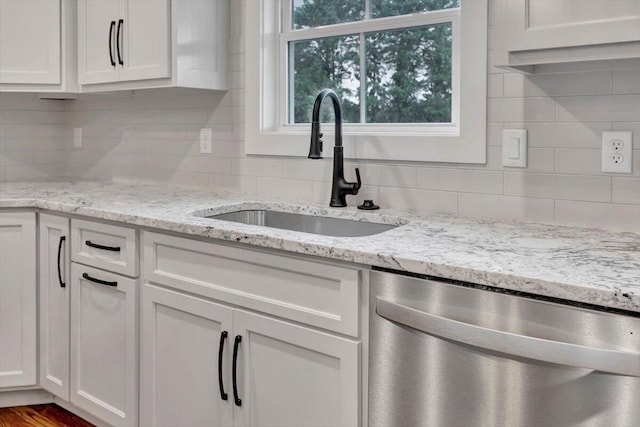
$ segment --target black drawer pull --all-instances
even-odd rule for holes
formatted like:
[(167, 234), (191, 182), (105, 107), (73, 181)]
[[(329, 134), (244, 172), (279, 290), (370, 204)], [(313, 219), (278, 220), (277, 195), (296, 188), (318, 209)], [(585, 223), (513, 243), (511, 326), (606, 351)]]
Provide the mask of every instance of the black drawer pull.
[(222, 400), (228, 400), (228, 394), (224, 391), (223, 376), (223, 368), (222, 364), (223, 358), (224, 343), (228, 335), (228, 331), (222, 331), (221, 333), (219, 345), (218, 373), (219, 379), (219, 384), (220, 392)]
[(98, 244), (92, 243), (91, 241), (87, 240), (85, 243), (87, 246), (103, 250), (118, 252), (120, 252), (122, 248), (118, 247), (106, 246)]
[(113, 67), (117, 66), (116, 65), (113, 54), (113, 40), (114, 42), (113, 36), (113, 32), (116, 24), (115, 21), (111, 21), (110, 25), (109, 34), (109, 41), (108, 39), (109, 45), (109, 52), (110, 62)]
[(64, 288), (66, 285), (62, 278), (60, 261), (61, 261), (62, 246), (66, 238), (65, 236), (61, 236), (59, 242), (57, 260), (57, 270), (60, 287)]
[(234, 398), (236, 406), (241, 406), (242, 400), (238, 397), (237, 378), (237, 363), (238, 351), (239, 345), (242, 339), (241, 335), (237, 335), (235, 338), (233, 354), (232, 373), (232, 381)]
[(116, 287), (118, 283), (116, 282), (118, 281), (106, 281), (91, 277), (89, 274), (83, 272), (82, 277), (85, 279), (95, 283), (103, 285)]

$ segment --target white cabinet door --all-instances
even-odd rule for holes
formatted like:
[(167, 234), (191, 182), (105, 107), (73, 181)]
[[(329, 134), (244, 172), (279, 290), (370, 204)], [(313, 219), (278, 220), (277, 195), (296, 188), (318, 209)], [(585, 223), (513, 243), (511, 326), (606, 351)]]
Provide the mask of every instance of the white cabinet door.
[(583, 46), (640, 41), (640, 0), (581, 0), (504, 0), (506, 14), (505, 18), (506, 32), (503, 37), (508, 51), (518, 51)]
[[(233, 425), (233, 405), (230, 370), (231, 366), (229, 349), (232, 339), (232, 309), (214, 303), (173, 291), (146, 284), (142, 288), (141, 303), (142, 322), (141, 337), (141, 380), (140, 425), (147, 427), (163, 427), (185, 426), (196, 427)], [(221, 385), (226, 394), (226, 400), (222, 398)], [(222, 379), (218, 376), (221, 367)]]
[(36, 244), (36, 232), (35, 213), (0, 212), (0, 387), (30, 386), (36, 384)]
[(64, 217), (40, 214), (39, 233), (39, 255), (40, 327), (40, 384), (42, 388), (65, 400), (69, 400), (69, 359), (70, 295), (69, 219)]
[(73, 263), (71, 271), (71, 402), (115, 427), (137, 426), (138, 367), (136, 302), (137, 280), (131, 279), (115, 274)]
[(78, 0), (78, 79), (80, 84), (86, 84), (116, 82), (118, 78), (116, 42), (118, 17), (118, 0)]
[(231, 341), (238, 347), (237, 369), (238, 381), (238, 393), (241, 403), (234, 408), (235, 426), (276, 426), (280, 427), (333, 426), (353, 427), (359, 425), (359, 343), (304, 327), (242, 311), (234, 311), (235, 335)]
[(170, 77), (170, 42), (171, 38), (170, 15), (170, 0), (119, 0), (119, 19), (116, 33), (118, 46), (117, 52), (119, 68), (119, 81), (139, 80)]
[(170, 49), (171, 31), (170, 19), (171, 13), (170, 0), (78, 0), (78, 36), (79, 80), (80, 84), (91, 84), (162, 78), (170, 77), (171, 47)]
[(61, 80), (61, 27), (61, 9), (60, 0), (0, 0), (0, 84), (58, 84)]

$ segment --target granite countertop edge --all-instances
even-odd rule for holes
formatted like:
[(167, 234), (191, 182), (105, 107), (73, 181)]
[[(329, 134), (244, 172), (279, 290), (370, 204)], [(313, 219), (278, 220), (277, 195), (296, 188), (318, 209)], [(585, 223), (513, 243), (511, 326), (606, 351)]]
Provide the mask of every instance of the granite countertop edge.
[[(128, 224), (165, 231), (210, 238), (360, 264), (461, 281), (622, 310), (640, 312), (640, 234), (531, 223), (462, 218), (443, 215), (423, 215), (384, 209), (377, 213), (364, 213), (352, 208), (342, 210), (303, 202), (281, 201), (258, 197), (164, 186), (97, 182), (39, 182), (35, 183), (0, 183), (0, 208), (33, 208)], [(267, 207), (275, 209), (395, 224), (399, 227), (377, 235), (352, 238), (331, 237), (208, 219), (192, 215), (196, 212), (211, 214), (226, 212), (247, 206), (254, 208)]]

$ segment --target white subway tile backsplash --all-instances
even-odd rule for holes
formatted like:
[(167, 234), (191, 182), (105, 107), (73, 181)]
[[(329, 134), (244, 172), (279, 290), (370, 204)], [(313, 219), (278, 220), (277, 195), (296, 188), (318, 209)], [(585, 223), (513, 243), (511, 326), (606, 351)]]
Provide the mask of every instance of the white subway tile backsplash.
[(278, 177), (282, 176), (282, 161), (280, 160), (253, 158), (246, 158), (242, 159), (234, 159), (231, 163), (231, 170), (234, 175), (258, 176), (263, 177)]
[(612, 71), (596, 71), (594, 72), (564, 73), (556, 74), (544, 74), (524, 77), (523, 86), (523, 96), (527, 97), (536, 96), (589, 95), (606, 95), (611, 93), (612, 87)]
[(487, 123), (487, 147), (502, 147), (502, 139), (503, 123)]
[(33, 157), (34, 153), (29, 151), (16, 151), (12, 152), (6, 151), (0, 154), (0, 165), (5, 166), (16, 166), (25, 165), (33, 163)]
[(330, 182), (332, 175), (332, 159), (328, 159), (312, 160), (308, 159), (282, 160), (281, 177), (283, 178), (307, 180)]
[(257, 178), (252, 176), (227, 175), (221, 174), (210, 174), (210, 180), (209, 187), (215, 191), (227, 191), (232, 193), (257, 194)]
[(379, 205), (383, 207), (402, 210), (417, 211), (425, 213), (433, 213), (456, 214), (458, 210), (457, 207), (457, 193), (453, 192), (412, 189), (394, 187), (379, 187)]
[(54, 125), (57, 124), (61, 125), (65, 123), (65, 113), (57, 111), (31, 111), (11, 110), (3, 111), (2, 124), (9, 124), (46, 125), (50, 124)]
[(640, 95), (610, 95), (606, 96), (587, 96), (557, 97), (557, 121), (579, 121), (583, 122), (596, 121), (637, 121), (640, 116)]
[(174, 184), (184, 186), (209, 187), (210, 179), (210, 174), (206, 173), (179, 170), (174, 172), (173, 171), (172, 181)]
[[(360, 167), (360, 170), (363, 183), (370, 185), (376, 185), (392, 187), (415, 188), (417, 180), (417, 173), (415, 167), (408, 167), (368, 164)], [(347, 176), (351, 175), (356, 176), (345, 167), (345, 173)]]
[(619, 203), (640, 204), (640, 178), (628, 177), (613, 177), (613, 203)]
[(487, 82), (487, 94), (488, 98), (500, 98), (504, 96), (503, 78), (503, 74), (489, 74)]
[(630, 93), (636, 94), (640, 93), (640, 69), (629, 69), (623, 70), (614, 71), (613, 76), (613, 93), (617, 94)]
[[(524, 82), (525, 78), (522, 74), (516, 73), (509, 73), (504, 75), (504, 92), (503, 96), (506, 98), (524, 98)], [(538, 94), (538, 96), (544, 96), (544, 94)]]
[(586, 174), (597, 175), (601, 173), (602, 167), (602, 153), (601, 149), (596, 149), (587, 148), (583, 149), (556, 149), (556, 172), (566, 174)]
[(558, 200), (555, 202), (556, 222), (559, 224), (585, 227), (604, 228), (616, 231), (630, 231), (640, 233), (640, 206), (620, 204), (571, 201)]
[(503, 220), (518, 219), (529, 221), (551, 223), (554, 221), (554, 201), (550, 199), (532, 198), (497, 195), (474, 194), (468, 193), (459, 193), (459, 215), (467, 217), (486, 218)]
[(487, 171), (471, 169), (420, 168), (417, 169), (417, 188), (436, 190), (442, 190), (456, 192), (470, 192), (492, 194), (503, 194), (503, 176), (502, 172), (494, 171)]
[(268, 197), (274, 197), (287, 200), (310, 200), (313, 196), (313, 181), (306, 181), (289, 179), (265, 177), (259, 177), (257, 180), (257, 194)]
[(202, 155), (198, 156), (191, 156), (183, 158), (178, 167), (179, 170), (201, 172), (205, 173), (226, 174), (230, 174), (232, 171), (232, 166), (227, 159), (217, 158), (206, 155)]
[(504, 172), (504, 194), (526, 197), (541, 197), (553, 199), (562, 199), (592, 201), (611, 202), (611, 178), (608, 176), (593, 176), (525, 173)]
[(553, 98), (544, 97), (540, 98), (512, 98), (488, 99), (488, 117), (490, 122), (546, 122), (555, 120), (556, 112), (556, 105)]

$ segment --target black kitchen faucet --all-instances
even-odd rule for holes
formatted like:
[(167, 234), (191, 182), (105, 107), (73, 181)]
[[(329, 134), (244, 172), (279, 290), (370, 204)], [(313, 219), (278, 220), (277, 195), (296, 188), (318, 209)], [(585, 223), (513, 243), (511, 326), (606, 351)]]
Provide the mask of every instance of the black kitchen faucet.
[(344, 167), (342, 137), (342, 109), (340, 100), (336, 93), (330, 89), (323, 89), (316, 97), (313, 109), (310, 148), (308, 158), (313, 159), (318, 159), (322, 158), (323, 141), (321, 139), (323, 135), (320, 131), (320, 108), (323, 101), (327, 96), (331, 98), (334, 109), (335, 117), (335, 133), (333, 165), (332, 188), (330, 204), (331, 207), (346, 207), (346, 194), (356, 195), (361, 187), (361, 181), (359, 169), (355, 168), (357, 183), (347, 182), (344, 177)]

